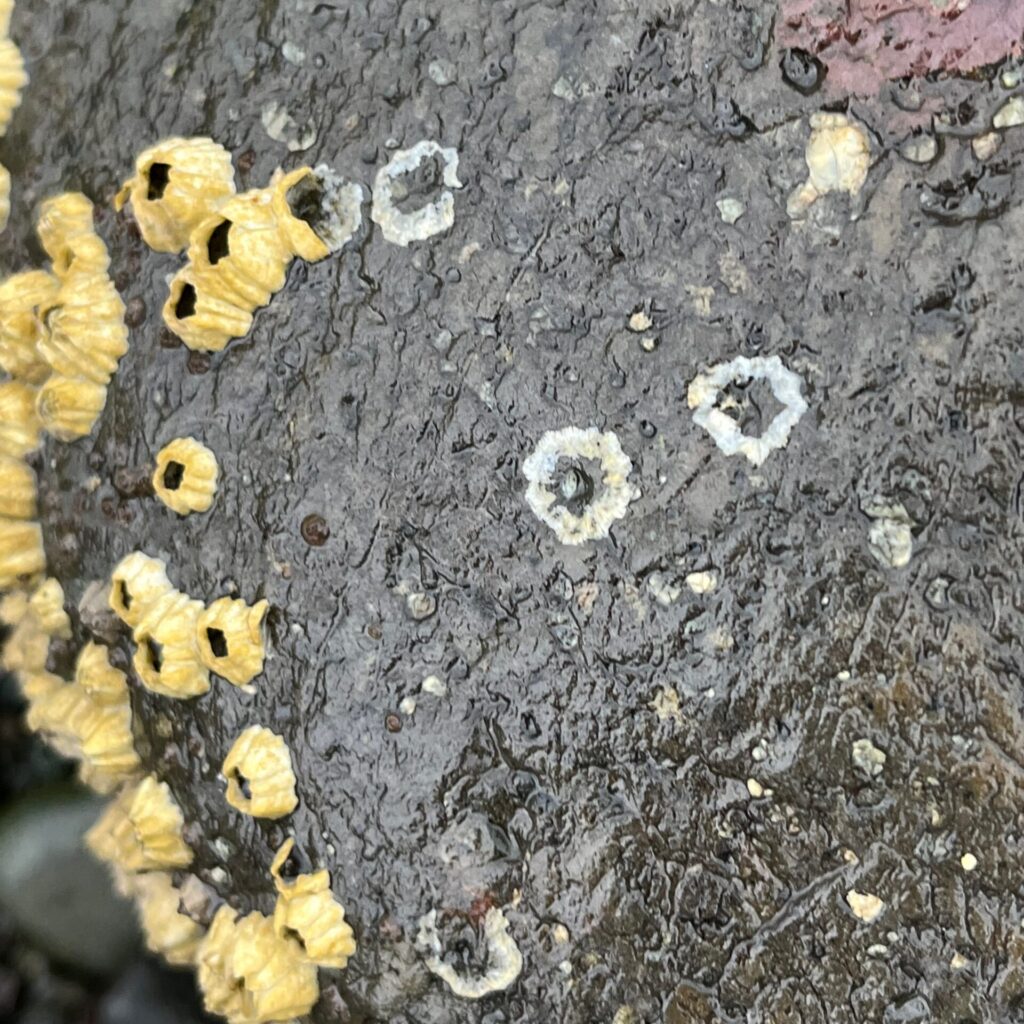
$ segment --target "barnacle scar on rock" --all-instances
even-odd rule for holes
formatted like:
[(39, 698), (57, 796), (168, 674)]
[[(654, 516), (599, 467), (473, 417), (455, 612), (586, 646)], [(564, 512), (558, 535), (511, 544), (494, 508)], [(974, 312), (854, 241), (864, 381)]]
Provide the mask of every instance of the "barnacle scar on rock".
[[(687, 400), (696, 424), (707, 430), (720, 450), (728, 455), (743, 454), (754, 466), (760, 466), (772, 451), (786, 447), (792, 430), (808, 408), (801, 391), (802, 381), (797, 374), (785, 367), (778, 356), (742, 357), (720, 364), (694, 377), (688, 388)], [(768, 381), (775, 399), (785, 406), (759, 437), (750, 437), (742, 433), (739, 424), (716, 404), (724, 388), (730, 383), (741, 384), (754, 380)]]
[[(407, 247), (412, 241), (420, 241), (451, 228), (454, 222), (454, 196), (451, 189), (463, 187), (457, 176), (458, 155), (455, 149), (443, 147), (431, 140), (423, 140), (409, 149), (397, 151), (388, 163), (377, 172), (372, 191), (371, 219), (379, 225), (386, 240)], [(442, 179), (445, 187), (437, 199), (412, 212), (403, 212), (397, 205), (410, 194), (399, 179), (404, 175), (414, 172), (426, 161), (438, 157), (443, 164)]]
[(453, 966), (442, 959), (442, 945), (437, 929), (437, 913), (434, 909), (420, 918), (416, 944), (424, 955), (427, 968), (444, 981), (455, 995), (469, 999), (477, 999), (508, 988), (520, 974), (523, 964), (523, 958), (514, 940), (508, 932), (509, 924), (502, 910), (493, 907), (487, 912), (484, 922), (483, 936), (487, 946), (487, 966), (485, 972), (476, 976), (460, 974)]
[(168, 786), (151, 775), (124, 789), (85, 836), (86, 844), (93, 853), (119, 871), (131, 873), (156, 870), (167, 870), (188, 867), (194, 856), (182, 837), (183, 816)]
[(226, 904), (218, 910), (196, 954), (197, 976), (206, 1011), (225, 1016), (230, 1024), (267, 1024), (304, 1016), (311, 1010), (319, 996), (317, 969), (304, 955), (299, 943), (292, 938), (277, 935), (272, 920), (254, 912), (239, 920), (235, 911)]
[(199, 222), (235, 193), (234, 174), (230, 152), (209, 138), (176, 138), (163, 140), (140, 154), (136, 161), (135, 175), (124, 184), (115, 197), (114, 206), (119, 212), (129, 199), (144, 242), (155, 251), (178, 252), (188, 244), (189, 235)]
[(206, 512), (212, 504), (218, 480), (218, 466), (215, 455), (210, 449), (191, 437), (174, 439), (159, 451), (152, 480), (157, 497), (166, 505), (180, 515), (187, 515), (192, 512)]
[(0, 367), (12, 378), (33, 385), (41, 384), (51, 372), (50, 366), (40, 353), (39, 346), (46, 333), (40, 312), (53, 306), (60, 288), (59, 278), (44, 270), (32, 270), (12, 275), (0, 283)]
[(162, 956), (171, 965), (188, 966), (194, 964), (199, 946), (205, 934), (205, 929), (179, 910), (180, 894), (169, 872), (156, 871), (127, 877), (126, 888), (134, 898), (146, 946), (152, 952)]
[[(613, 432), (602, 433), (596, 428), (584, 429), (572, 427), (545, 433), (523, 463), (522, 472), (528, 482), (525, 498), (531, 509), (539, 519), (553, 529), (562, 543), (576, 545), (606, 537), (612, 524), (625, 515), (630, 502), (639, 496), (639, 490), (627, 480), (633, 466)], [(598, 483), (582, 464), (589, 461), (598, 463), (601, 475)]]
[(351, 927), (346, 922), (344, 908), (334, 897), (330, 887), (330, 875), (326, 869), (309, 874), (289, 874), (289, 860), (294, 849), (294, 839), (288, 839), (277, 852), (270, 868), (278, 894), (273, 920), (278, 936), (297, 935), (307, 957), (319, 966), (340, 969), (344, 968), (357, 948)]
[(812, 131), (805, 151), (805, 159), (808, 169), (808, 180), (793, 192), (787, 203), (787, 212), (791, 218), (801, 218), (817, 199), (830, 192), (845, 192), (854, 197), (858, 195), (865, 182), (871, 163), (870, 141), (865, 129), (842, 114), (820, 112), (811, 115), (810, 122)]
[(208, 669), (237, 686), (246, 686), (263, 671), (264, 659), (263, 621), (269, 606), (267, 600), (261, 600), (251, 607), (241, 600), (224, 597), (215, 601), (200, 614), (197, 626), (197, 636), (201, 660)]
[(289, 749), (282, 737), (261, 726), (252, 726), (244, 731), (235, 741), (224, 762), (222, 771), (227, 781), (226, 798), (231, 806), (254, 817), (279, 818), (290, 814), (298, 804)]

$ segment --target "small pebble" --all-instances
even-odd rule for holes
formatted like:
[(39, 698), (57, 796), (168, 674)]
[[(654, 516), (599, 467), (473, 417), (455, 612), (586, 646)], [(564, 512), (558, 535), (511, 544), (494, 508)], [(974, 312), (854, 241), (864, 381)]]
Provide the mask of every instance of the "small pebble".
[(750, 796), (755, 799), (759, 799), (764, 796), (764, 788), (755, 778), (748, 778), (746, 785)]
[(400, 702), (399, 709), (405, 715), (410, 716), (414, 713), (417, 705), (416, 704), (416, 699), (410, 696), (405, 698)]
[(976, 158), (980, 161), (985, 162), (992, 158), (996, 153), (1000, 147), (1002, 139), (998, 132), (991, 132), (980, 136), (972, 140), (972, 150)]
[(846, 900), (852, 911), (857, 918), (866, 923), (871, 923), (879, 916), (885, 905), (883, 901), (874, 894), (863, 893), (851, 888), (846, 895)]
[(737, 220), (741, 218), (745, 212), (745, 205), (740, 201), (734, 198), (727, 197), (716, 201), (716, 206), (723, 222), (730, 225), (735, 224)]

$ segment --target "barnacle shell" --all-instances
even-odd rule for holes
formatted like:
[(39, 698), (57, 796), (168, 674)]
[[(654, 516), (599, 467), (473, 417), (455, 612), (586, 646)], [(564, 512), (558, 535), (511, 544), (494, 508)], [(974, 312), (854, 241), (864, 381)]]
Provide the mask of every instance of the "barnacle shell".
[(327, 165), (321, 164), (311, 171), (307, 168), (301, 168), (286, 175), (278, 170), (271, 183), (275, 190), (275, 202), (280, 210), (279, 218), (283, 223), (290, 247), (298, 255), (307, 260), (318, 260), (328, 253), (339, 251), (353, 238), (363, 223), (362, 208), (367, 194), (360, 183), (347, 181)]
[(229, 905), (223, 905), (217, 911), (196, 953), (197, 979), (203, 998), (205, 1009), (209, 1012), (224, 1016), (231, 1022), (244, 1020), (242, 993), (244, 982), (234, 971), (234, 952), (237, 939), (237, 914)]
[(8, 38), (0, 38), (0, 135), (3, 135), (10, 122), (13, 112), (19, 104), (21, 90), (28, 80), (21, 55), (16, 45)]
[(179, 912), (180, 893), (169, 872), (157, 871), (131, 877), (128, 886), (135, 900), (146, 945), (149, 950), (164, 957), (170, 964), (184, 966), (193, 965), (197, 951), (205, 933), (204, 929), (189, 917)]
[(227, 780), (226, 799), (230, 805), (243, 812), (256, 817), (279, 818), (290, 814), (298, 804), (289, 749), (282, 737), (261, 726), (252, 726), (244, 731), (235, 741), (224, 762), (222, 771)]
[(216, 489), (218, 476), (218, 466), (214, 453), (195, 439), (188, 437), (174, 439), (160, 450), (156, 459), (156, 467), (152, 480), (155, 492), (162, 502), (180, 515), (207, 511), (211, 506)]
[(112, 572), (109, 602), (111, 608), (124, 623), (133, 628), (138, 625), (148, 610), (164, 595), (172, 593), (174, 589), (167, 576), (165, 563), (136, 550), (123, 558)]
[(63, 193), (42, 203), (36, 229), (40, 241), (51, 260), (54, 274), (63, 279), (74, 263), (77, 270), (88, 270), (104, 274), (109, 266), (109, 255), (105, 245), (95, 232), (93, 224), (93, 204), (83, 193)]
[(179, 271), (171, 281), (169, 296), (163, 307), (162, 314), (166, 326), (192, 350), (220, 351), (234, 338), (246, 335), (252, 324), (252, 311), (238, 307), (220, 276), (209, 271), (203, 273), (188, 264)]
[(90, 641), (81, 650), (76, 663), (75, 680), (96, 704), (108, 706), (120, 706), (128, 702), (127, 676), (109, 663), (108, 649), (104, 646)]
[(0, 454), (0, 517), (15, 519), (30, 519), (35, 516), (37, 491), (35, 473), (23, 460), (7, 455)]
[(7, 588), (15, 584), (20, 577), (31, 576), (45, 570), (45, 554), (43, 548), (41, 528), (38, 523), (9, 519), (0, 519), (0, 588)]
[(310, 167), (301, 167), (289, 172), (275, 171), (269, 187), (272, 195), (272, 204), (283, 241), (289, 253), (309, 262), (321, 260), (330, 254), (328, 246), (305, 220), (296, 216), (289, 200), (289, 193), (298, 186), (300, 190), (310, 177), (315, 181), (315, 174)]
[(264, 645), (262, 622), (269, 606), (264, 599), (251, 607), (239, 599), (221, 598), (209, 606), (199, 617), (197, 631), (200, 656), (207, 668), (236, 685), (245, 686), (263, 671)]
[(64, 592), (59, 581), (53, 578), (47, 578), (37, 587), (29, 599), (28, 608), (48, 637), (59, 637), (65, 639), (71, 638), (71, 624), (70, 619), (64, 607)]
[(176, 252), (185, 247), (195, 226), (235, 192), (234, 175), (230, 153), (211, 139), (202, 137), (184, 138), (176, 137), (166, 139), (144, 151), (136, 159), (136, 174), (124, 184), (115, 198), (114, 206), (119, 211), (129, 198), (143, 239), (155, 251)]
[(18, 381), (0, 382), (0, 453), (17, 457), (21, 457), (35, 450), (39, 443), (40, 423), (36, 408), (36, 390)]
[(855, 197), (864, 185), (871, 163), (870, 141), (864, 128), (844, 115), (837, 113), (819, 112), (812, 115), (810, 121), (812, 130), (805, 151), (805, 159), (808, 169), (808, 180), (793, 192), (787, 203), (787, 211), (792, 218), (802, 217), (818, 198), (831, 192), (846, 192)]
[(10, 209), (11, 179), (8, 170), (0, 163), (0, 233), (5, 229), (9, 219)]
[(0, 366), (12, 377), (30, 384), (39, 384), (50, 374), (50, 367), (40, 354), (38, 348), (46, 333), (39, 311), (54, 305), (61, 284), (53, 274), (42, 270), (32, 270), (10, 276), (0, 284)]
[(49, 647), (50, 637), (42, 628), (36, 616), (28, 613), (26, 600), (26, 612), (18, 619), (3, 646), (0, 664), (4, 670), (18, 674), (19, 679), (24, 686), (24, 679), (27, 674), (45, 670)]
[(187, 699), (207, 693), (210, 686), (209, 673), (200, 660), (196, 635), (196, 624), (203, 608), (202, 604), (175, 590), (159, 598), (145, 609), (132, 634), (137, 647), (132, 663), (144, 686), (151, 691), (169, 697)]
[(71, 441), (88, 435), (92, 430), (106, 403), (106, 386), (80, 377), (68, 377), (54, 374), (39, 390), (36, 399), (36, 410), (40, 424), (52, 436), (61, 441)]
[(39, 669), (32, 671), (19, 671), (18, 676), (21, 693), (30, 704), (30, 708), (36, 703), (64, 688), (67, 683), (61, 677), (44, 669)]
[(167, 785), (150, 775), (120, 794), (86, 835), (86, 844), (99, 857), (119, 869), (131, 872), (185, 868), (191, 863), (193, 854), (182, 838), (183, 816)]
[(344, 908), (331, 893), (329, 873), (325, 870), (286, 879), (281, 876), (281, 871), (294, 847), (294, 839), (288, 839), (277, 852), (271, 867), (271, 873), (279, 894), (274, 913), (274, 926), (280, 937), (293, 933), (298, 934), (307, 957), (319, 966), (342, 969), (356, 950), (356, 944), (352, 930), (346, 921)]
[(10, 20), (14, 6), (14, 0), (0, 0), (0, 37), (4, 37), (9, 34)]

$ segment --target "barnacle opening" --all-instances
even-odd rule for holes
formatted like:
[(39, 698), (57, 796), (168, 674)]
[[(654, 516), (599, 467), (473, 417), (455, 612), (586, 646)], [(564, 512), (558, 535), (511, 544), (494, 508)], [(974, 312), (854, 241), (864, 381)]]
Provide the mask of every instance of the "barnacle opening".
[(162, 199), (170, 180), (170, 164), (158, 161), (151, 164), (147, 170), (142, 173), (146, 183), (147, 200), (154, 201)]
[(215, 658), (220, 659), (226, 658), (228, 654), (227, 642), (223, 631), (215, 628), (207, 628), (206, 633), (207, 641)]
[(224, 761), (222, 772), (227, 782), (226, 799), (232, 807), (254, 817), (279, 818), (290, 814), (298, 804), (289, 749), (282, 737), (261, 726), (252, 726), (244, 731), (236, 740)]
[(207, 254), (210, 265), (215, 266), (223, 259), (230, 254), (229, 236), (232, 225), (232, 221), (228, 219), (222, 219), (220, 223), (212, 230), (207, 241)]
[(250, 607), (243, 600), (221, 598), (210, 605), (200, 616), (198, 627), (198, 637), (200, 656), (207, 667), (235, 685), (245, 686), (263, 671), (265, 642), (263, 623), (268, 607), (265, 599)]
[(183, 480), (185, 468), (183, 464), (175, 460), (171, 460), (164, 469), (163, 478), (163, 486), (169, 490), (176, 490), (180, 488)]
[(156, 467), (152, 477), (152, 483), (156, 496), (166, 505), (180, 515), (187, 515), (193, 512), (205, 512), (210, 508), (215, 494), (219, 472), (216, 458), (212, 451), (193, 438), (175, 438), (162, 448), (156, 457)]
[(197, 296), (195, 287), (190, 283), (183, 283), (180, 287), (177, 299), (174, 303), (175, 316), (179, 319), (186, 319), (195, 315)]

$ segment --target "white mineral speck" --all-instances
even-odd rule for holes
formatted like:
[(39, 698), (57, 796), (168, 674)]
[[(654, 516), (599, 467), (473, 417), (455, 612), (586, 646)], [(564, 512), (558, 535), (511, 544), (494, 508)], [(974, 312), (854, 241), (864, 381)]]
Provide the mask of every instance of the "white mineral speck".
[(564, 944), (568, 942), (571, 935), (565, 925), (559, 923), (554, 926), (552, 930), (552, 937), (554, 942), (558, 944)]
[(639, 311), (632, 314), (629, 319), (628, 324), (630, 330), (639, 333), (646, 331), (654, 324), (648, 314), (642, 311)]
[(751, 777), (747, 779), (746, 784), (748, 792), (753, 799), (759, 799), (764, 796), (765, 792), (764, 787), (755, 779)]
[(975, 870), (978, 864), (977, 858), (970, 852), (963, 854), (960, 860), (961, 867), (966, 872), (971, 872)]
[(442, 58), (432, 60), (428, 66), (428, 75), (437, 85), (442, 86), (449, 85), (455, 81), (457, 72), (454, 64), (449, 60)]
[(876, 777), (881, 774), (886, 762), (886, 754), (878, 748), (867, 738), (862, 738), (855, 741), (852, 746), (852, 760), (855, 766), (871, 777)]
[(415, 712), (417, 704), (415, 698), (409, 696), (402, 700), (399, 705), (399, 710), (405, 715), (410, 716)]
[(692, 592), (697, 595), (701, 595), (706, 594), (714, 590), (717, 585), (717, 576), (714, 572), (706, 571), (692, 572), (685, 577), (685, 583)]
[(1024, 97), (1016, 96), (1009, 100), (996, 114), (993, 119), (993, 126), (998, 129), (1004, 129), (1024, 124)]
[(955, 952), (951, 958), (949, 966), (954, 971), (958, 971), (968, 965), (969, 961), (968, 959), (958, 952)]
[(912, 163), (923, 164), (929, 163), (934, 160), (938, 153), (938, 144), (936, 139), (929, 135), (912, 135), (900, 146), (900, 153), (902, 157)]
[(681, 722), (681, 714), (679, 694), (673, 686), (659, 689), (654, 698), (648, 705), (653, 710), (660, 721), (673, 720), (677, 723)]
[(439, 677), (435, 675), (430, 675), (423, 680), (421, 688), (423, 692), (438, 696), (444, 696), (448, 693), (446, 683)]
[(290, 40), (286, 40), (281, 47), (282, 56), (290, 63), (297, 66), (301, 66), (304, 62), (306, 56), (305, 52)]
[(745, 213), (745, 205), (740, 201), (734, 198), (726, 197), (716, 201), (716, 206), (723, 222), (730, 225), (735, 224), (738, 219)]
[(852, 911), (857, 918), (866, 923), (871, 923), (879, 916), (885, 905), (879, 897), (873, 894), (860, 892), (852, 888), (846, 895), (846, 900)]
[(985, 162), (992, 158), (998, 150), (1001, 144), (1001, 135), (997, 132), (992, 132), (979, 136), (972, 140), (972, 150), (976, 158), (980, 161)]

